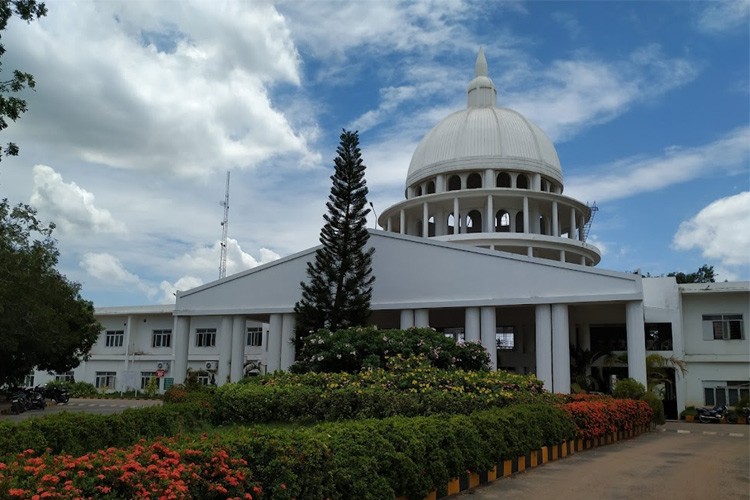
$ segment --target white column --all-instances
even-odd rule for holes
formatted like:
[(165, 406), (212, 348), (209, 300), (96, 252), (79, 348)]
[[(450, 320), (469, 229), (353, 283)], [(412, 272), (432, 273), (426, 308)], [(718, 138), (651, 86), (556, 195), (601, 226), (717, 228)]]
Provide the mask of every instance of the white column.
[(494, 174), (494, 170), (489, 168), (485, 169), (483, 185), (483, 189), (495, 188), (496, 184)]
[(495, 220), (493, 199), (492, 195), (487, 195), (487, 202), (486, 227), (485, 231), (491, 233), (495, 232)]
[[(129, 370), (129, 366), (130, 342), (131, 334), (132, 316), (128, 314), (125, 326), (124, 337), (123, 341), (125, 350), (124, 361), (124, 370), (127, 371)], [(128, 389), (125, 387), (120, 388), (125, 391)]]
[(222, 316), (219, 331), (219, 355), (217, 371), (216, 383), (220, 386), (231, 380), (230, 375), (230, 367), (232, 364), (232, 316)]
[(406, 227), (406, 220), (405, 213), (404, 209), (400, 209), (400, 234), (407, 234)]
[(445, 191), (445, 179), (444, 175), (437, 175), (435, 180), (436, 186), (436, 193), (441, 193)]
[(266, 357), (267, 373), (273, 373), (281, 368), (281, 355), (282, 333), (282, 314), (271, 314), (269, 322), (269, 336), (267, 344), (267, 352)]
[(423, 204), (423, 213), (422, 218), (423, 222), (422, 233), (422, 237), (429, 237), (429, 218), (428, 205), (425, 201)]
[(578, 226), (580, 229), (578, 234), (579, 240), (580, 241), (584, 241), (584, 217), (582, 213), (579, 217), (579, 222)]
[(508, 211), (509, 217), (509, 232), (513, 233), (517, 231), (516, 224), (516, 220), (517, 212), (513, 211)]
[(414, 312), (414, 326), (421, 328), (429, 328), (429, 309), (415, 309)]
[(523, 200), (523, 225), (524, 223), (523, 233), (530, 233), (529, 218), (529, 208), (528, 197), (524, 195)]
[(571, 239), (575, 239), (576, 235), (576, 218), (575, 209), (571, 207), (570, 214), (570, 228), (568, 234), (568, 238)]
[(280, 366), (282, 370), (287, 371), (294, 362), (295, 360), (295, 346), (294, 342), (295, 338), (295, 334), (296, 318), (294, 313), (283, 314), (282, 321), (281, 361)]
[(454, 196), (453, 202), (454, 230), (454, 234), (460, 234), (460, 229), (461, 225), (460, 225), (459, 202), (458, 198)]
[(559, 236), (559, 223), (558, 206), (557, 201), (552, 201), (552, 236)]
[(387, 222), (387, 226), (386, 228), (388, 232), (392, 232), (392, 218), (390, 217), (388, 217)]
[(566, 262), (566, 254), (565, 250), (561, 250), (560, 253), (560, 261), (562, 262)]
[(188, 364), (188, 355), (190, 331), (190, 316), (177, 316), (174, 320), (173, 336), (174, 348), (174, 362), (172, 368), (172, 374), (175, 384), (181, 384), (185, 381)]
[(230, 378), (231, 382), (237, 382), (243, 377), (244, 371), (244, 359), (247, 332), (246, 323), (246, 317), (237, 315), (232, 317), (231, 359)]
[(534, 173), (532, 179), (532, 189), (536, 191), (541, 191), (541, 174), (537, 173)]
[(568, 306), (565, 304), (554, 304), (551, 306), (552, 326), (552, 344), (553, 366), (553, 390), (557, 393), (570, 393), (570, 343), (568, 313)]
[(410, 309), (405, 309), (400, 311), (400, 329), (404, 330), (412, 327), (415, 325), (414, 316), (414, 310)]
[(628, 367), (628, 376), (638, 381), (647, 387), (646, 353), (645, 346), (645, 333), (643, 305), (641, 301), (634, 301), (626, 303), (626, 319), (627, 341)]
[(465, 337), (466, 341), (479, 342), (480, 340), (480, 309), (477, 307), (467, 307), (465, 310)]
[(536, 320), (535, 324), (536, 334), (535, 350), (536, 354), (536, 375), (544, 384), (544, 388), (551, 391), (553, 387), (552, 382), (552, 340), (551, 317), (551, 309), (549, 304), (540, 304), (535, 307), (535, 314)]
[(496, 370), (497, 366), (496, 328), (496, 312), (495, 307), (482, 307), (480, 311), (480, 320), (481, 342), (488, 354), (490, 359), (490, 370)]
[(441, 236), (446, 234), (446, 226), (445, 215), (442, 209), (436, 212), (434, 218), (435, 216), (435, 236)]

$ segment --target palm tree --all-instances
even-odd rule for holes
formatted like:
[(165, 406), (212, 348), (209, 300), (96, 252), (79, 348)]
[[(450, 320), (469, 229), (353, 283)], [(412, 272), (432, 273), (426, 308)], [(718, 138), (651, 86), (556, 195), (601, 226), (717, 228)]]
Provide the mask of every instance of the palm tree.
[[(687, 365), (685, 361), (672, 355), (667, 356), (657, 353), (651, 353), (646, 356), (646, 366), (648, 390), (652, 391), (655, 386), (663, 384), (672, 384), (667, 370), (672, 369), (678, 370), (683, 377), (687, 372)], [(617, 364), (623, 364), (627, 365), (627, 352), (615, 355), (608, 355), (604, 363), (608, 365)]]
[(571, 387), (575, 390), (578, 389), (586, 391), (591, 391), (602, 390), (606, 385), (602, 378), (593, 376), (591, 369), (596, 362), (601, 358), (610, 356), (612, 352), (593, 352), (588, 349), (584, 349), (579, 346), (571, 344), (570, 347), (571, 371), (571, 379), (572, 385), (578, 387)]

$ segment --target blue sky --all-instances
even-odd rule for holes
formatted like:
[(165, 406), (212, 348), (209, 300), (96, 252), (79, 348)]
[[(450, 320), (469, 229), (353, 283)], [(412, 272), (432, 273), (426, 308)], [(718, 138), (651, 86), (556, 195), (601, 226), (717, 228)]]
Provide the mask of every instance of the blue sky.
[(226, 170), (231, 170), (228, 272), (234, 273), (317, 244), (340, 129), (359, 129), (371, 200), (379, 211), (402, 199), (409, 160), (420, 138), (449, 113), (465, 107), (465, 92), (480, 45), (486, 52), (490, 75), (498, 88), (498, 105), (518, 110), (540, 126), (555, 143), (563, 166), (566, 194), (600, 206), (588, 240), (604, 252), (600, 268), (658, 274), (714, 265), (721, 280), (750, 280), (750, 2), (485, 2), (456, 0), (413, 2), (378, 1), (342, 2), (288, 0), (276, 2), (48, 2), (49, 16), (29, 25), (14, 20), (2, 37), (7, 50), (2, 69), (18, 68), (35, 74), (38, 90), (28, 94), (29, 112), (2, 134), (21, 145), (21, 156), (0, 163), (0, 196), (34, 205), (45, 220), (56, 222), (61, 271), (83, 285), (83, 296), (99, 306), (159, 303), (173, 300), (172, 292), (217, 279)]

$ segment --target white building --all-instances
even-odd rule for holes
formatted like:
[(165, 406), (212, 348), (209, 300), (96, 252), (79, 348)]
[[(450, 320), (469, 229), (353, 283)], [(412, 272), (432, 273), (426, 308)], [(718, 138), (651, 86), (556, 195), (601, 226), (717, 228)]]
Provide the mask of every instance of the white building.
[[(562, 170), (555, 148), (542, 130), (515, 111), (496, 107), (497, 92), (488, 74), (484, 54), (480, 51), (467, 93), (467, 108), (445, 118), (424, 137), (415, 151), (407, 173), (405, 200), (385, 210), (378, 219), (384, 230), (370, 231), (375, 281), (371, 305), (371, 322), (382, 328), (432, 327), (482, 344), (489, 350), (492, 366), (537, 375), (551, 391), (569, 393), (571, 384), (570, 343), (588, 349), (627, 352), (628, 368), (608, 368), (605, 373), (631, 377), (646, 384), (646, 355), (650, 349), (688, 362), (687, 376), (676, 374), (666, 393), (668, 414), (689, 405), (735, 399), (734, 388), (750, 381), (750, 363), (744, 321), (750, 314), (750, 284), (746, 282), (703, 285), (677, 285), (673, 278), (643, 278), (634, 274), (596, 269), (601, 253), (585, 240), (593, 211), (587, 205), (565, 195)], [(171, 382), (182, 383), (188, 370), (211, 368), (209, 375), (219, 384), (240, 379), (248, 362), (262, 372), (288, 368), (294, 360), (294, 305), (300, 297), (299, 283), (306, 279), (306, 263), (314, 257), (315, 247), (268, 264), (177, 294), (176, 305), (130, 308), (101, 308), (96, 313), (106, 328), (90, 359), (75, 371), (76, 379), (117, 388), (140, 386), (155, 371)]]

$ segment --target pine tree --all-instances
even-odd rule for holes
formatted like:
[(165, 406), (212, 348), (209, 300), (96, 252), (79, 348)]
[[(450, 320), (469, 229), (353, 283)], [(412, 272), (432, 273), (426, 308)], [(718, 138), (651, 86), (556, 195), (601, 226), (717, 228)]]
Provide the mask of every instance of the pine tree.
[(327, 205), (328, 212), (324, 216), (325, 223), (320, 234), (321, 247), (316, 251), (314, 260), (307, 265), (308, 283), (302, 282), (302, 298), (295, 306), (299, 336), (306, 336), (309, 332), (324, 328), (334, 331), (348, 327), (365, 325), (369, 317), (372, 285), (375, 279), (371, 270), (373, 248), (365, 249), (369, 236), (366, 227), (366, 217), (370, 211), (367, 207), (367, 189), (364, 176), (366, 167), (363, 163), (359, 146), (358, 132), (351, 132), (344, 130), (341, 135), (335, 163), (335, 173), (331, 176), (332, 186)]

